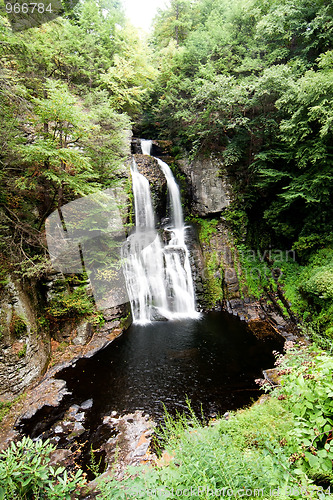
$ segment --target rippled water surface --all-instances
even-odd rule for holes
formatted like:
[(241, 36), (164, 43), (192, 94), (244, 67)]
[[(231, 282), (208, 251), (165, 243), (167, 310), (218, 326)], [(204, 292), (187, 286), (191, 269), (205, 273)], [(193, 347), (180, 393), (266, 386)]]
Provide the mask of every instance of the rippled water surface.
[(238, 408), (251, 402), (251, 399), (260, 394), (254, 380), (261, 376), (262, 369), (272, 367), (274, 362), (272, 350), (282, 348), (281, 339), (271, 338), (260, 340), (250, 334), (243, 323), (228, 314), (215, 312), (204, 315), (201, 320), (167, 321), (157, 322), (147, 326), (132, 325), (125, 333), (106, 348), (91, 358), (80, 360), (74, 368), (64, 370), (59, 374), (59, 378), (65, 379), (74, 399), (79, 402), (92, 397), (94, 402), (92, 413), (94, 419), (111, 411), (128, 412), (138, 409), (143, 410), (158, 420), (162, 417), (164, 412), (163, 405), (173, 414), (186, 408), (186, 398), (190, 399), (192, 407), (197, 411), (202, 407), (205, 416)]

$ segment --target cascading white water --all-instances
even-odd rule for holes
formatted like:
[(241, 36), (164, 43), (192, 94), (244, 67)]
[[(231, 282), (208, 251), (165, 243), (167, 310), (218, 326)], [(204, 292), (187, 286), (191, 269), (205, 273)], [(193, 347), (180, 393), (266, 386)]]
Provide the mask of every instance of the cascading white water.
[(127, 240), (126, 244), (123, 248), (123, 253), (124, 261), (123, 266), (127, 289), (131, 304), (133, 318), (134, 322), (141, 324), (145, 324), (156, 318), (158, 310), (167, 308), (167, 300), (164, 282), (164, 269), (162, 245), (159, 237), (155, 229), (154, 215), (149, 186), (149, 182), (143, 175), (139, 173), (134, 159), (131, 170), (133, 188), (136, 226), (135, 231)]
[[(166, 178), (171, 204), (171, 223), (165, 230), (169, 236), (169, 241), (163, 246), (155, 227), (154, 215), (148, 180), (138, 172), (137, 166), (134, 160), (131, 170), (134, 197), (136, 226), (135, 231), (128, 239), (123, 252), (124, 258), (124, 271), (134, 322), (144, 324), (156, 319), (166, 318), (167, 319), (196, 318), (201, 316), (196, 312), (194, 290), (188, 251), (185, 241), (185, 230), (179, 189), (167, 164), (156, 158), (160, 167)], [(141, 140), (141, 146), (143, 154), (150, 155), (152, 141)]]

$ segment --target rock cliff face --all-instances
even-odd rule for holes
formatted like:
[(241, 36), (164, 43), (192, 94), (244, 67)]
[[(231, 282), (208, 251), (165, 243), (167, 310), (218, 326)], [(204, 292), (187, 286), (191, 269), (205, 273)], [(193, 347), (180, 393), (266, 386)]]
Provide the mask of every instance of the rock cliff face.
[(230, 203), (232, 199), (232, 188), (226, 171), (221, 160), (217, 158), (212, 157), (210, 158), (199, 158), (191, 162), (184, 160), (178, 160), (177, 165), (186, 177), (190, 187), (190, 194), (191, 198), (190, 203), (192, 213), (201, 217), (211, 215), (222, 212)]
[(138, 167), (138, 171), (148, 179), (150, 186), (151, 193), (153, 206), (158, 219), (159, 220), (164, 217), (166, 213), (167, 197), (167, 185), (165, 177), (161, 171), (156, 160), (150, 156), (145, 155), (141, 154), (135, 154), (134, 157)]
[(9, 278), (7, 283), (2, 291), (0, 305), (1, 334), (0, 347), (0, 398), (9, 399), (14, 395), (20, 394), (25, 388), (30, 383), (44, 372), (48, 364), (50, 351), (50, 340), (38, 327), (37, 321), (38, 299), (31, 286), (29, 295), (20, 283)]

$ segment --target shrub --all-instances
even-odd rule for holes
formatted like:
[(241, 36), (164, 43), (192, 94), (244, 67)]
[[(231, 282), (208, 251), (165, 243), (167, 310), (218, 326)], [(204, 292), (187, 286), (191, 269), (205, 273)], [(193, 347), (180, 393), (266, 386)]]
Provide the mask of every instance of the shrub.
[(58, 294), (55, 298), (51, 300), (50, 304), (47, 310), (48, 315), (59, 320), (63, 319), (89, 315), (94, 313), (95, 309), (92, 300), (87, 296), (85, 288), (80, 287), (69, 293), (64, 291)]
[(40, 440), (33, 442), (29, 437), (23, 437), (21, 441), (12, 443), (4, 452), (0, 453), (0, 500), (20, 500), (31, 499), (70, 500), (73, 493), (77, 491), (79, 486), (83, 486), (85, 482), (83, 478), (81, 469), (72, 475), (68, 475), (64, 467), (53, 467), (49, 465), (51, 452), (55, 450), (55, 446), (51, 445), (48, 440), (44, 442)]
[(333, 445), (332, 441), (333, 425), (333, 393), (332, 388), (333, 366), (333, 357), (313, 346), (299, 348), (293, 347), (288, 350), (287, 355), (280, 364), (281, 382), (281, 388), (275, 389), (275, 394), (284, 398), (288, 409), (295, 417), (295, 428), (288, 432), (289, 439), (294, 441), (294, 455), (303, 469), (311, 475), (317, 477), (321, 475), (333, 481), (332, 463), (333, 457)]

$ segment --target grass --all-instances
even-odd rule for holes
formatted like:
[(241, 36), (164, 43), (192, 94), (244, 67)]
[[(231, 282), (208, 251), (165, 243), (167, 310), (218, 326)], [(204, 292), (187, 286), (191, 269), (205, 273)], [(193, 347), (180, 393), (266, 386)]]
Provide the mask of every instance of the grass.
[(332, 498), (327, 487), (333, 484), (331, 438), (332, 394), (331, 385), (333, 369), (333, 357), (315, 347), (296, 346), (289, 342), (286, 357), (277, 356), (281, 385), (249, 408), (231, 413), (228, 419), (219, 419), (204, 427), (189, 406), (190, 418), (180, 415), (175, 419), (166, 414), (165, 425), (159, 435), (162, 458), (155, 467), (142, 466), (128, 468), (122, 481), (113, 479), (100, 481), (98, 500), (117, 499), (186, 498), (205, 499), (228, 497), (237, 498), (277, 498), (281, 500), (306, 498), (311, 499), (324, 499)]
[[(99, 483), (101, 492), (97, 498), (105, 500), (111, 498), (118, 499), (178, 498), (186, 498), (191, 491), (191, 498), (203, 500), (228, 496), (234, 498), (242, 498), (247, 491), (246, 498), (271, 498), (270, 489), (286, 487), (294, 489), (304, 487), (309, 493), (313, 486), (305, 474), (299, 475), (292, 473), (293, 465), (289, 460), (289, 450), (285, 444), (284, 437), (295, 425), (293, 416), (277, 398), (271, 398), (262, 404), (257, 404), (248, 409), (232, 414), (228, 420), (215, 421), (213, 425), (204, 427), (194, 415), (189, 421), (183, 415), (174, 420), (167, 414), (165, 428), (159, 440), (169, 459), (168, 465), (154, 468), (142, 466), (129, 468), (125, 477), (121, 482), (113, 479)], [(298, 498), (298, 495), (282, 495), (278, 498)]]

